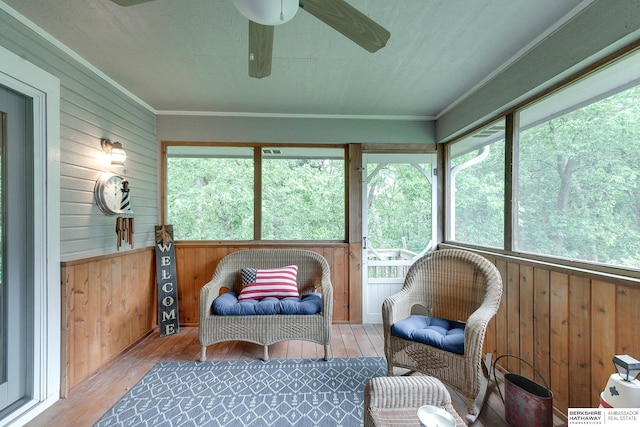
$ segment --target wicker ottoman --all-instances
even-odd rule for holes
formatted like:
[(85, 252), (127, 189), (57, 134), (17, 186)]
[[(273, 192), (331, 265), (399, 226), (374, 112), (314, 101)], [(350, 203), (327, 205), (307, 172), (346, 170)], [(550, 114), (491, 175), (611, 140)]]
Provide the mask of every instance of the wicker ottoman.
[(386, 426), (419, 426), (420, 424), (417, 414), (418, 408), (424, 405), (434, 405), (442, 407), (453, 416), (456, 421), (456, 427), (466, 427), (465, 423), (452, 406), (450, 394), (440, 380), (427, 376), (400, 376), (396, 377), (380, 377), (374, 378), (368, 382), (365, 388), (364, 403), (364, 427), (375, 426), (379, 427)]

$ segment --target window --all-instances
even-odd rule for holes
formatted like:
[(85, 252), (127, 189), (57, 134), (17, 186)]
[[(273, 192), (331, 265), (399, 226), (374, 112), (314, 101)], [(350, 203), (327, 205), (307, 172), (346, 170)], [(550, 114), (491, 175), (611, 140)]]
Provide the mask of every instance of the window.
[(175, 239), (183, 240), (345, 240), (346, 230), (345, 147), (242, 146), (198, 145), (176, 145), (166, 144), (166, 222), (173, 225)]
[(345, 240), (345, 172), (344, 149), (280, 147), (282, 148), (264, 148), (262, 154), (262, 239), (269, 240)]
[[(504, 127), (499, 123), (492, 124), (480, 131), (447, 145), (449, 176), (447, 241), (506, 249), (514, 251), (610, 267), (638, 268), (640, 264), (640, 52), (635, 52), (513, 113), (514, 120), (513, 151), (512, 202), (510, 195), (504, 193), (505, 138)], [(504, 222), (504, 202), (509, 201), (513, 217)], [(512, 240), (503, 243), (505, 234), (512, 236)]]
[(173, 225), (175, 238), (179, 240), (253, 240), (254, 170), (253, 147), (230, 147), (168, 146), (166, 161), (166, 187), (167, 223)]
[[(365, 210), (366, 224), (365, 234), (370, 255), (373, 259), (413, 257), (433, 249), (437, 228), (435, 210), (437, 190), (435, 174), (436, 155), (419, 153), (402, 154), (398, 153), (368, 153), (365, 157), (367, 187), (363, 196), (366, 200)], [(390, 256), (391, 253), (403, 255)]]
[(585, 79), (522, 111), (520, 121), (519, 152), (518, 213), (515, 246), (521, 251), (618, 266), (637, 267), (640, 263), (640, 85), (640, 54), (620, 62), (591, 77)]
[(485, 246), (504, 248), (504, 178), (505, 134), (503, 121), (490, 125), (479, 131), (448, 146), (449, 172), (448, 205), (449, 209), (448, 240)]

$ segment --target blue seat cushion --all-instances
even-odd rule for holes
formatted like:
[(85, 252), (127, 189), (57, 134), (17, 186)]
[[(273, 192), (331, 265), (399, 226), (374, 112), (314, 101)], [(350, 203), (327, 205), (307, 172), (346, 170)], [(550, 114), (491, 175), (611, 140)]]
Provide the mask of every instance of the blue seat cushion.
[(300, 297), (289, 297), (281, 299), (273, 297), (268, 297), (258, 300), (251, 299), (239, 301), (236, 292), (228, 292), (221, 295), (215, 299), (212, 305), (213, 313), (217, 315), (234, 315), (238, 316), (249, 315), (295, 314), (316, 314), (320, 312), (322, 308), (321, 294), (316, 292), (303, 295)]
[(392, 334), (401, 338), (426, 344), (451, 352), (459, 354), (464, 354), (464, 332), (465, 324), (460, 322), (420, 315), (412, 315), (408, 318), (400, 321), (393, 324), (391, 330)]

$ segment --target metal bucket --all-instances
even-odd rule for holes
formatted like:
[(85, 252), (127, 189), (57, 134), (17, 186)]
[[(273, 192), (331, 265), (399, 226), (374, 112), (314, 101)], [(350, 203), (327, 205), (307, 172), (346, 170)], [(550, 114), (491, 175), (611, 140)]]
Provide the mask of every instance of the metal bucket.
[[(518, 427), (549, 427), (553, 426), (553, 394), (541, 374), (528, 362), (515, 355), (506, 354), (498, 357), (493, 364), (493, 372), (499, 394), (503, 401), (505, 406), (505, 418), (509, 426)], [(515, 358), (531, 367), (538, 376), (542, 379), (544, 386), (539, 384), (534, 381), (520, 375), (512, 373), (507, 373), (504, 375), (505, 383), (505, 392), (503, 396), (497, 381), (495, 373), (495, 367), (498, 361), (504, 357), (511, 357)]]

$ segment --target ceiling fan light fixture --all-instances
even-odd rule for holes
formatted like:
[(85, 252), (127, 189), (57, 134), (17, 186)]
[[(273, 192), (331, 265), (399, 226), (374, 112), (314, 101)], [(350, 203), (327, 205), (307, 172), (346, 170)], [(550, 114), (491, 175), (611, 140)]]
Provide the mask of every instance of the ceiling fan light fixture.
[(250, 20), (258, 24), (272, 26), (284, 24), (292, 19), (295, 15), (299, 7), (299, 0), (232, 0), (235, 6), (241, 14)]

